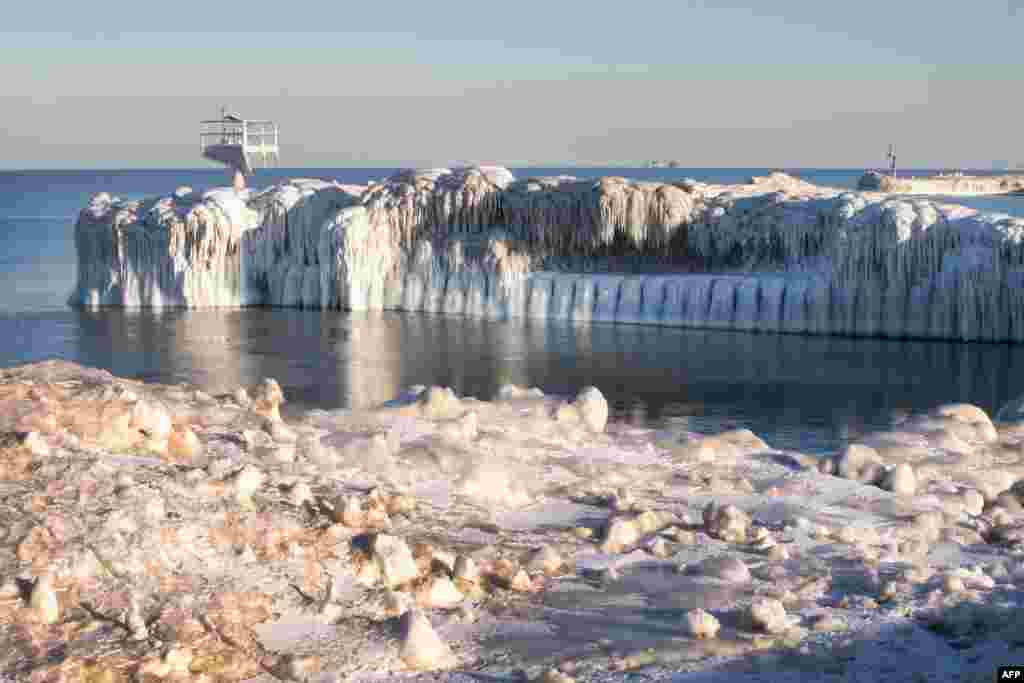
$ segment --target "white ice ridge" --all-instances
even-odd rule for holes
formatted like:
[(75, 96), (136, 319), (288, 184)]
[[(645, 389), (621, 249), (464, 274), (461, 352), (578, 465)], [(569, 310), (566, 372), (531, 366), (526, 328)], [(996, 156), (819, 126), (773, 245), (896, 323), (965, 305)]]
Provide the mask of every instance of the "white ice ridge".
[(517, 179), (500, 166), (404, 172), (364, 187), (301, 179), (246, 194), (220, 188), (200, 195), (183, 188), (169, 196), (138, 202), (120, 202), (105, 194), (94, 196), (75, 226), (80, 278), (69, 303), (84, 306), (215, 306), (270, 305), (293, 307), (423, 311), (490, 317), (534, 317), (821, 334), (1024, 342), (1024, 220), (918, 199), (817, 187), (778, 173), (734, 186), (641, 182), (612, 177), (590, 180), (562, 177)]

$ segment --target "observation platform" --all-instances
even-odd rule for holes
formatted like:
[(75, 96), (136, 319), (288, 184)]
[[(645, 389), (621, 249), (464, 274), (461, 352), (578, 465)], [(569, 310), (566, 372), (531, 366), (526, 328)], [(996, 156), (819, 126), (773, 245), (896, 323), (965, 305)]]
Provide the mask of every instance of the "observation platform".
[(200, 121), (200, 147), (202, 156), (209, 160), (223, 164), (235, 172), (235, 184), (238, 185), (240, 176), (244, 187), (244, 176), (252, 175), (255, 167), (277, 165), (280, 159), (279, 136), (279, 126), (272, 121), (262, 120), (246, 120), (234, 114), (223, 112), (220, 119)]

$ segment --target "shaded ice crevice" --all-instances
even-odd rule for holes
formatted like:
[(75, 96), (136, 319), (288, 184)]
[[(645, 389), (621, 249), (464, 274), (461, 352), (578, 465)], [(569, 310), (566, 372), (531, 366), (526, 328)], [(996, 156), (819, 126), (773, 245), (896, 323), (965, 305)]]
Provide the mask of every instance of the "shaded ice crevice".
[(615, 178), (584, 181), (565, 177), (516, 180), (503, 168), (405, 172), (366, 187), (299, 179), (257, 193), (217, 190), (122, 204), (101, 194), (81, 213), (76, 229), (80, 279), (70, 303), (88, 306), (221, 306), (260, 305), (361, 310), (405, 310), (496, 318), (524, 317), (825, 334), (1024, 342), (1024, 290), (1022, 283), (1024, 221), (926, 201), (820, 188), (780, 175), (746, 185), (724, 186), (633, 182)]

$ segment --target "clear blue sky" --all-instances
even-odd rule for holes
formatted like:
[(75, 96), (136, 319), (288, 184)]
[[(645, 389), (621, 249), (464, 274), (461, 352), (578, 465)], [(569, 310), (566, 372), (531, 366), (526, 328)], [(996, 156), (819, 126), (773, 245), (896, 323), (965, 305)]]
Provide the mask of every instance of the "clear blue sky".
[(282, 127), (284, 164), (291, 166), (449, 163), (467, 161), (522, 163), (595, 163), (676, 158), (688, 166), (806, 166), (855, 167), (880, 164), (888, 142), (897, 142), (901, 164), (918, 167), (987, 167), (997, 160), (1024, 163), (1024, 0), (830, 2), (825, 0), (624, 2), (566, 0), (486, 2), (199, 2), (180, 0), (159, 6), (141, 1), (17, 3), (5, 9), (0, 36), (0, 99), (2, 167), (199, 167), (197, 121), (215, 115), (223, 102), (250, 118), (274, 118)]

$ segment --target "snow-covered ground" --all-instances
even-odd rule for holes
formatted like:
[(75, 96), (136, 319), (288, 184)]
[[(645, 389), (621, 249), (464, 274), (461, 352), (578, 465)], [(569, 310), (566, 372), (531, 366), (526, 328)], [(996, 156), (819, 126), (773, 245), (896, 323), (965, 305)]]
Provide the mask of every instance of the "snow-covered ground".
[(280, 388), (272, 381), (214, 397), (190, 387), (148, 385), (60, 361), (47, 362), (0, 371), (0, 675), (19, 680), (298, 680), (605, 681), (990, 680), (997, 664), (1020, 664), (1024, 586), (1024, 428), (1019, 402), (1007, 406), (995, 422), (980, 409), (959, 403), (903, 419), (826, 459), (776, 449), (745, 429), (708, 436), (659, 432), (608, 422), (607, 402), (594, 387), (568, 398), (508, 385), (492, 403), (458, 396), (440, 387), (414, 387), (382, 406), (356, 411), (313, 411), (282, 421)]

